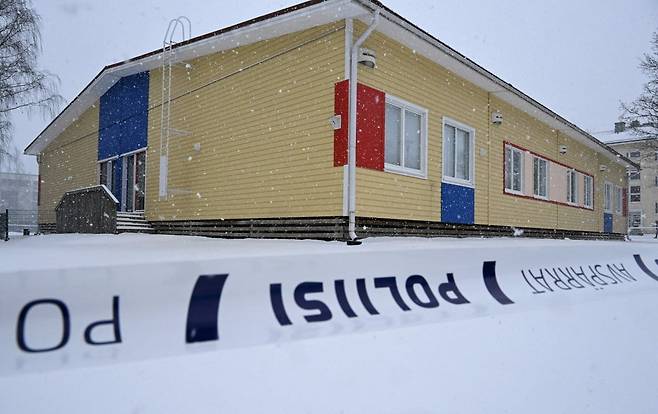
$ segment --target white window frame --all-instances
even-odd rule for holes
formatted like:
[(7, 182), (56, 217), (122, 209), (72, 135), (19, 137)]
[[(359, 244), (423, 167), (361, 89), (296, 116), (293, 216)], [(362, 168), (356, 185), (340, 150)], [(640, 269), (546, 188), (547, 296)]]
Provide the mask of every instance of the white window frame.
[[(574, 206), (579, 205), (578, 188), (579, 190), (578, 181), (578, 176), (579, 172), (574, 169), (568, 169), (567, 172), (567, 204)], [(574, 182), (575, 188), (571, 189), (571, 183)], [(575, 179), (572, 178), (573, 175), (575, 175)], [(574, 201), (571, 201), (573, 197)]]
[[(545, 200), (549, 200), (550, 196), (550, 161), (546, 159), (539, 156), (532, 154), (533, 164), (533, 196), (538, 199)], [(545, 179), (546, 183), (545, 187), (546, 189), (546, 194), (545, 196), (537, 194), (534, 187), (534, 181), (535, 175), (539, 172), (535, 170), (535, 160), (543, 161), (546, 165), (546, 175)], [(537, 181), (539, 182), (539, 178)]]
[[(443, 117), (442, 122), (441, 134), (442, 136), (442, 164), (441, 168), (442, 174), (442, 182), (473, 188), (475, 187), (475, 182), (474, 178), (475, 172), (475, 159), (474, 155), (475, 151), (475, 136), (476, 132), (474, 128), (448, 117)], [(445, 129), (446, 125), (463, 130), (469, 133), (469, 181), (446, 175), (445, 171), (446, 161), (446, 151), (447, 147), (445, 144)]]
[(426, 109), (395, 96), (386, 94), (386, 104), (390, 104), (401, 109), (401, 120), (400, 161), (404, 164), (404, 127), (405, 119), (404, 112), (408, 111), (420, 116), (421, 120), (420, 155), (420, 170), (392, 164), (385, 163), (384, 170), (388, 172), (420, 178), (427, 179), (427, 164), (428, 142), (428, 117), (429, 111)]
[[(594, 193), (593, 191), (594, 185), (594, 181), (593, 177), (589, 175), (583, 174), (583, 192), (584, 196), (583, 205), (588, 208), (593, 209), (593, 197)], [(589, 185), (586, 184), (589, 183)]]
[[(98, 183), (99, 185), (103, 184), (100, 181), (101, 171), (105, 165), (110, 165), (115, 164), (119, 157), (120, 156), (113, 156), (97, 161), (97, 172), (96, 176), (97, 176)], [(114, 177), (108, 174), (108, 182), (105, 184), (109, 191), (112, 191), (112, 185), (114, 181)], [(106, 168), (106, 175), (107, 173), (107, 166)]]
[(614, 205), (615, 213), (617, 214), (621, 214), (623, 209), (622, 206), (623, 201), (622, 188), (618, 186), (614, 186)]
[[(628, 197), (629, 203), (638, 203), (642, 202), (642, 190), (641, 185), (629, 185), (628, 193)], [(632, 195), (635, 194), (639, 195), (640, 199), (635, 201), (633, 200), (632, 199)], [(632, 190), (633, 187), (636, 187), (640, 189), (640, 191), (638, 192), (633, 193)]]
[(612, 183), (611, 183), (607, 181), (604, 184), (604, 212), (607, 213), (612, 213), (613, 205), (613, 191), (614, 187)]
[[(504, 172), (503, 176), (504, 180), (504, 189), (506, 193), (518, 195), (524, 195), (525, 181), (525, 151), (513, 145), (506, 143), (504, 148), (505, 150), (503, 156), (503, 166)], [(513, 165), (514, 152), (519, 153), (521, 157), (520, 170), (520, 190), (515, 190), (512, 188), (507, 188), (506, 178), (508, 174), (507, 167), (506, 153), (508, 149), (511, 151), (512, 156), (512, 160), (510, 160), (510, 165), (514, 166)], [(513, 171), (511, 171), (510, 184), (513, 188)]]

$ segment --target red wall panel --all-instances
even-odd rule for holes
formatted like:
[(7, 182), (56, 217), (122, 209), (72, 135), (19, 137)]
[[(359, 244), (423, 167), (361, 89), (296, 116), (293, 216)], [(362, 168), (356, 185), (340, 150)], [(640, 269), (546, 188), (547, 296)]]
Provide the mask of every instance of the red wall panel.
[[(385, 144), (385, 93), (360, 83), (357, 89), (357, 167), (379, 170), (384, 170)], [(334, 166), (346, 165), (348, 160), (349, 93), (349, 81), (345, 80), (335, 85), (335, 115), (341, 115), (342, 120), (340, 129), (334, 131)]]

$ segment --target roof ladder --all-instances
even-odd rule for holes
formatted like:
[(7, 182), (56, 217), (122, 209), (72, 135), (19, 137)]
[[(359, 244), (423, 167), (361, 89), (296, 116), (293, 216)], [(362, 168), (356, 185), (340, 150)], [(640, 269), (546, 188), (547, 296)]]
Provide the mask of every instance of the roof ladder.
[[(172, 128), (171, 123), (172, 79), (173, 68), (176, 58), (176, 52), (174, 47), (177, 43), (184, 42), (191, 37), (191, 22), (186, 16), (180, 16), (170, 21), (163, 40), (163, 45), (161, 58), (162, 64), (161, 68), (162, 78), (161, 111), (161, 123), (159, 181), (159, 200), (167, 199), (169, 193), (168, 180), (169, 140), (173, 137), (189, 135), (189, 132)], [(178, 32), (180, 37), (178, 41), (174, 40)], [(184, 67), (189, 68), (189, 64)]]

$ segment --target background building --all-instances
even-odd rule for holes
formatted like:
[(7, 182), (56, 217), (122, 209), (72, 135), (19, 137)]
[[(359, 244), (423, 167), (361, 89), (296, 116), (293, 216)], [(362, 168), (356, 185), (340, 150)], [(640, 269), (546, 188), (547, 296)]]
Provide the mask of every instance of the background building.
[(628, 206), (629, 210), (629, 227), (634, 233), (643, 232), (653, 232), (658, 221), (658, 142), (655, 138), (639, 135), (632, 130), (623, 122), (617, 122), (613, 130), (596, 133), (595, 136), (615, 149), (636, 163), (640, 165), (640, 170), (634, 169), (629, 170)]
[(26, 227), (32, 232), (37, 232), (37, 220), (38, 176), (32, 174), (10, 173), (0, 173), (0, 211), (9, 210), (9, 222), (10, 232), (22, 232)]

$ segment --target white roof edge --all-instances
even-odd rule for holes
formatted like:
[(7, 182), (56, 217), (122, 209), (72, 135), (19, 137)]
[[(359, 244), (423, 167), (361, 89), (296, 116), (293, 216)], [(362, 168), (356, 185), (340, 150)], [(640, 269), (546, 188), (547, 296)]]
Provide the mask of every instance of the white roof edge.
[[(177, 60), (181, 61), (291, 33), (334, 21), (361, 16), (366, 12), (379, 9), (385, 19), (412, 34), (418, 39), (435, 49), (434, 53), (426, 48), (420, 48), (419, 52), (459, 75), (517, 108), (540, 120), (556, 130), (564, 133), (594, 150), (607, 155), (609, 159), (625, 166), (636, 166), (633, 162), (627, 159), (608, 145), (544, 106), (522, 92), (393, 12), (377, 1), (367, 0), (329, 0), (250, 24), (215, 36), (211, 36), (176, 48)], [(152, 69), (158, 66), (158, 53), (104, 68), (96, 77), (39, 135), (23, 152), (28, 155), (37, 155), (55, 138), (108, 90), (121, 77)], [(380, 24), (377, 30), (386, 33), (386, 24)], [(409, 38), (406, 43), (413, 43)]]
[[(175, 48), (175, 61), (183, 61), (221, 51), (243, 46), (321, 25), (353, 17), (364, 12), (363, 8), (355, 4), (350, 0), (328, 0), (246, 25), (217, 35), (202, 34), (201, 38)], [(108, 66), (102, 69), (99, 73), (80, 93), (24, 150), (25, 155), (37, 155), (95, 102), (120, 78), (159, 67), (159, 54), (151, 52), (147, 55)]]

